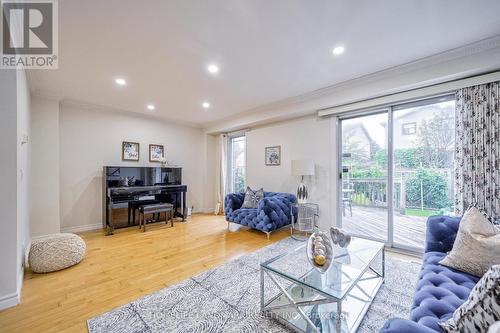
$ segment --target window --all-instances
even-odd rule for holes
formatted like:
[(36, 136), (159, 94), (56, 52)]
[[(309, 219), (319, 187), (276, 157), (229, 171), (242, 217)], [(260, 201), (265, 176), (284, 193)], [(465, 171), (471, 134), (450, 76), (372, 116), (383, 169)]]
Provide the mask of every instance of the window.
[(240, 136), (230, 137), (229, 142), (229, 178), (229, 189), (231, 193), (244, 192), (246, 187), (246, 139), (245, 134)]
[(412, 135), (416, 134), (416, 130), (417, 126), (416, 122), (411, 122), (413, 123), (404, 123), (402, 126), (402, 134), (405, 135)]

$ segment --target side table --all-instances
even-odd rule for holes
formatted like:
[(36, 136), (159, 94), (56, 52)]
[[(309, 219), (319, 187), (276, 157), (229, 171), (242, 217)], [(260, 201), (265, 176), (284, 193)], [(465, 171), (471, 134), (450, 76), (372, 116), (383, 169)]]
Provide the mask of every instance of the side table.
[(292, 223), (291, 224), (291, 237), (297, 240), (304, 241), (308, 239), (308, 234), (312, 234), (316, 225), (317, 227), (317, 221), (319, 217), (319, 205), (314, 203), (299, 203), (292, 205), (291, 210)]

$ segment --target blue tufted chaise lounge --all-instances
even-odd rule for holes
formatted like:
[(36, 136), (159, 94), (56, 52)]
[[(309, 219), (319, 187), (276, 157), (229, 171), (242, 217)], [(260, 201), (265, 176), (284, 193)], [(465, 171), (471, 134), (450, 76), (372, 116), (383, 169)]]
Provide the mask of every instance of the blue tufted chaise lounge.
[(264, 197), (259, 203), (256, 209), (241, 208), (244, 200), (244, 193), (236, 193), (228, 194), (225, 198), (225, 215), (228, 222), (232, 222), (258, 230), (266, 233), (268, 238), (271, 232), (291, 223), (291, 208), (293, 204), (297, 202), (296, 196), (288, 193), (265, 192)]
[(380, 331), (386, 333), (428, 333), (445, 332), (438, 326), (439, 322), (449, 319), (460, 305), (466, 301), (472, 289), (480, 278), (443, 266), (438, 263), (452, 248), (460, 221), (460, 217), (433, 216), (428, 219), (427, 226), (426, 244), (422, 267), (413, 300), (410, 318), (412, 320), (398, 319), (390, 319)]

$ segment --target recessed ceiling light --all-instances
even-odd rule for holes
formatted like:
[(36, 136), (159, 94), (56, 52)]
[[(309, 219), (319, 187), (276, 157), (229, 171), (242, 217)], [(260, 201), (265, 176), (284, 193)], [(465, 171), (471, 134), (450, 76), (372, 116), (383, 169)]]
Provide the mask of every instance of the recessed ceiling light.
[(148, 104), (147, 107), (147, 109), (151, 111), (155, 110), (155, 106), (152, 104)]
[(204, 102), (203, 101), (202, 106), (204, 109), (209, 109), (210, 107), (210, 103), (208, 102)]
[(211, 64), (207, 66), (207, 69), (209, 73), (214, 74), (218, 73), (219, 71), (219, 67), (215, 64)]
[(341, 55), (343, 52), (344, 54), (345, 48), (342, 46), (338, 46), (334, 48), (332, 52), (335, 56)]
[(116, 78), (115, 81), (115, 83), (121, 86), (127, 85), (126, 84), (126, 80), (122, 78)]

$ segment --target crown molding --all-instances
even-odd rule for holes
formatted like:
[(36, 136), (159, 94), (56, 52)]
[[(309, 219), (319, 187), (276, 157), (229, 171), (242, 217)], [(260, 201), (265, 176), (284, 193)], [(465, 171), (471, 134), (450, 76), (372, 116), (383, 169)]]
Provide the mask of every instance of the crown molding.
[[(217, 120), (204, 123), (202, 128), (208, 133), (215, 133), (220, 132), (223, 128), (225, 123), (230, 123), (239, 118), (245, 117), (251, 114), (259, 114), (273, 122), (280, 121), (280, 117), (290, 119), (316, 113), (318, 109), (335, 106), (336, 105), (324, 105), (320, 107), (302, 111), (294, 114), (292, 117), (284, 115), (277, 117), (272, 115), (273, 111), (286, 108), (291, 108), (318, 99), (331, 96), (339, 91), (395, 77), (422, 70), (431, 67), (480, 54), (491, 50), (500, 49), (500, 35), (496, 35), (486, 39), (460, 47), (455, 48), (410, 62), (365, 75), (293, 97), (288, 98), (250, 109)], [(399, 87), (393, 91), (388, 91), (385, 93), (393, 93), (401, 89), (413, 89), (427, 85), (437, 84), (449, 80), (463, 78), (469, 75), (481, 74), (483, 72), (471, 72), (469, 73), (460, 73), (446, 77), (439, 77), (411, 86)], [(371, 96), (365, 96), (365, 98), (370, 98), (379, 97), (376, 95)], [(266, 119), (258, 122), (261, 123), (266, 122)], [(348, 102), (356, 102), (356, 99)], [(488, 70), (494, 70), (493, 67)], [(227, 129), (236, 129), (232, 127)]]

